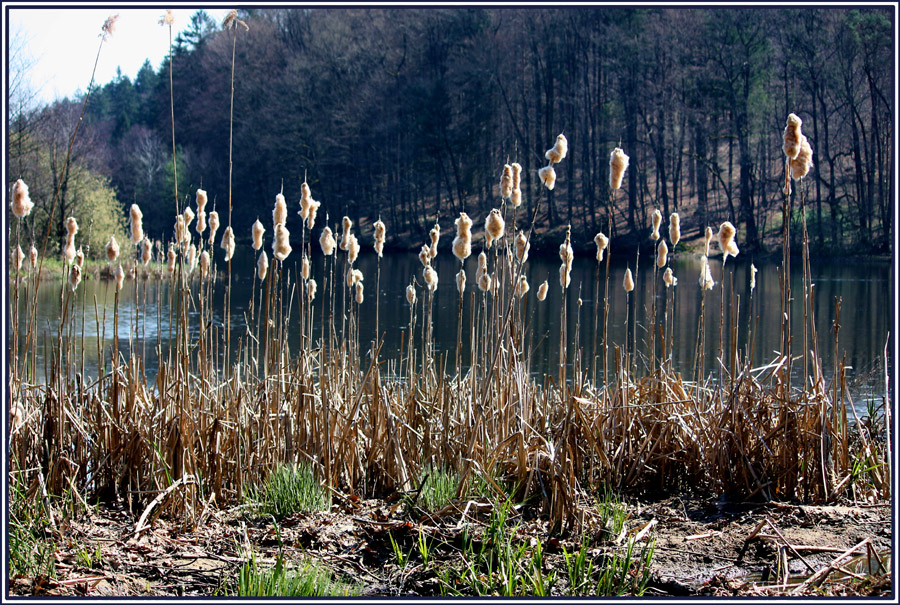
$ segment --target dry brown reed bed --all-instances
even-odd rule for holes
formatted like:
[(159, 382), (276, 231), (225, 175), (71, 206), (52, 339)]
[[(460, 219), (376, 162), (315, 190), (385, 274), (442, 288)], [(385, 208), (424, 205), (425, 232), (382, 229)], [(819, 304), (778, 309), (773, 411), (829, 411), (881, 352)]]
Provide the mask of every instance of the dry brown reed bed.
[[(470, 324), (459, 326), (456, 352), (437, 358), (431, 342), (432, 300), (430, 261), (437, 252), (435, 237), (422, 251), (426, 288), (412, 286), (409, 326), (402, 351), (384, 351), (377, 335), (358, 334), (357, 319), (359, 291), (353, 271), (354, 239), (345, 220), (346, 252), (333, 252), (333, 240), (314, 255), (312, 221), (305, 215), (299, 253), (325, 266), (323, 284), (310, 289), (307, 275), (291, 275), (283, 265), (291, 250), (277, 240), (271, 266), (252, 294), (247, 329), (231, 359), (223, 342), (230, 326), (215, 326), (209, 304), (217, 273), (215, 255), (203, 278), (187, 263), (187, 243), (176, 242), (169, 303), (176, 318), (167, 358), (161, 359), (155, 383), (147, 383), (141, 357), (115, 358), (95, 383), (72, 371), (59, 372), (48, 384), (35, 384), (15, 363), (11, 367), (10, 473), (25, 485), (125, 501), (138, 512), (168, 488), (174, 495), (165, 504), (189, 526), (197, 524), (204, 510), (237, 502), (279, 462), (311, 462), (332, 495), (384, 495), (417, 490), (426, 468), (438, 467), (458, 473), (460, 499), (474, 476), (481, 476), (501, 498), (534, 496), (555, 527), (577, 525), (584, 496), (607, 486), (620, 491), (696, 491), (727, 494), (733, 497), (830, 502), (852, 493), (862, 459), (876, 498), (889, 497), (890, 460), (871, 420), (856, 419), (840, 365), (831, 384), (825, 382), (817, 356), (805, 355), (803, 387), (791, 387), (789, 337), (780, 356), (758, 369), (736, 347), (720, 353), (720, 366), (689, 381), (672, 370), (670, 338), (703, 338), (703, 329), (747, 330), (731, 321), (702, 318), (700, 334), (677, 334), (653, 308), (651, 348), (646, 351), (606, 342), (609, 305), (603, 302), (604, 328), (593, 336), (595, 352), (581, 350), (564, 334), (559, 376), (532, 378), (529, 324), (534, 306), (543, 303), (519, 285), (526, 256), (517, 253), (515, 216), (502, 204), (510, 229), (490, 226), (494, 246), (476, 286), (459, 289), (459, 308), (471, 307)], [(446, 373), (445, 363), (462, 351), (471, 362), (464, 372)], [(73, 357), (74, 339), (59, 339), (56, 361)], [(561, 246), (561, 289), (569, 297), (567, 255)], [(198, 309), (199, 338), (191, 339), (187, 309)], [(729, 305), (741, 304), (726, 271), (717, 287), (729, 288)], [(304, 336), (298, 350), (289, 349), (287, 334), (300, 328)], [(528, 241), (540, 206), (539, 200), (524, 232)], [(648, 358), (646, 375), (636, 371), (638, 354)], [(611, 248), (606, 248), (605, 273), (608, 293)], [(548, 168), (565, 157), (558, 143)], [(196, 256), (208, 249), (201, 233)], [(463, 267), (470, 251), (456, 255)], [(200, 288), (188, 288), (189, 280), (200, 280)], [(683, 287), (698, 287), (685, 275)], [(598, 306), (584, 316), (600, 317)]]

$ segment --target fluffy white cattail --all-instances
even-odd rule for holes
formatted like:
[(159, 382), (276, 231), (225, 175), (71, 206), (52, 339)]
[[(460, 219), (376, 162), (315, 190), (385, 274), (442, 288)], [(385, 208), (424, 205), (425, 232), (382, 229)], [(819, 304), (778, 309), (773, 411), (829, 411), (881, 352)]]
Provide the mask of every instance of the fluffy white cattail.
[(21, 219), (29, 215), (34, 205), (30, 198), (27, 185), (22, 179), (18, 179), (13, 186), (11, 209), (13, 213), (17, 218)]
[(674, 249), (680, 240), (681, 235), (680, 228), (680, 218), (677, 212), (670, 215), (669, 232), (669, 237)]
[(424, 281), (429, 290), (433, 292), (437, 289), (438, 283), (438, 275), (436, 271), (430, 266), (426, 266), (423, 272)]
[(119, 264), (117, 269), (114, 274), (116, 282), (116, 287), (117, 291), (121, 291), (124, 282), (125, 274), (122, 268), (121, 264)]
[(430, 230), (429, 235), (431, 243), (429, 249), (429, 257), (432, 259), (436, 257), (438, 250), (438, 244), (440, 237), (441, 233), (439, 225), (435, 223), (435, 226)]
[(787, 123), (783, 135), (784, 144), (783, 145), (783, 150), (788, 159), (792, 160), (796, 159), (800, 151), (801, 139), (803, 136), (801, 130), (802, 120), (796, 114), (792, 113), (787, 118)]
[(185, 224), (185, 229), (187, 230), (190, 224), (195, 217), (195, 213), (190, 207), (186, 207), (183, 213)]
[(301, 209), (298, 213), (304, 221), (308, 217), (312, 200), (310, 188), (306, 182), (301, 184), (301, 197), (300, 201)]
[(343, 229), (341, 241), (339, 246), (341, 250), (346, 251), (349, 245), (349, 239), (351, 231), (352, 224), (352, 220), (348, 217), (344, 216), (342, 220), (342, 225)]
[(210, 256), (208, 251), (205, 250), (200, 254), (199, 265), (201, 277), (205, 277), (208, 275), (210, 267)]
[(378, 257), (383, 258), (383, 252), (386, 230), (385, 224), (379, 218), (374, 225), (374, 248)]
[(482, 251), (477, 258), (478, 265), (478, 269), (483, 271), (487, 271), (487, 257), (486, 253)]
[(67, 235), (66, 244), (63, 250), (64, 257), (67, 264), (71, 264), (74, 260), (76, 256), (76, 249), (74, 245), (74, 237), (70, 235)]
[(661, 268), (665, 266), (667, 262), (668, 246), (663, 239), (659, 244), (657, 248), (657, 258), (656, 263), (658, 268)]
[(560, 278), (560, 284), (563, 289), (568, 288), (571, 283), (571, 277), (570, 272), (567, 268), (565, 264), (561, 265), (559, 270)]
[(275, 205), (273, 211), (273, 224), (276, 225), (285, 223), (287, 218), (287, 207), (285, 199), (283, 195), (280, 192), (276, 197)]
[(660, 236), (659, 231), (662, 219), (662, 215), (658, 209), (655, 209), (652, 215), (652, 228), (651, 239), (655, 241), (659, 240)]
[(756, 275), (758, 271), (758, 270), (752, 262), (751, 264), (751, 279), (750, 288), (751, 292), (755, 289), (756, 283)]
[(143, 215), (138, 205), (133, 203), (130, 208), (131, 234), (131, 239), (132, 243), (137, 244), (144, 239), (144, 235), (142, 225), (142, 221)]
[(547, 279), (538, 287), (537, 297), (539, 301), (543, 301), (546, 299), (549, 288), (549, 285)]
[(314, 300), (316, 296), (317, 290), (317, 283), (315, 279), (310, 279), (307, 283), (307, 296), (310, 301)]
[(186, 260), (188, 269), (188, 273), (192, 273), (196, 267), (197, 261), (198, 259), (197, 254), (197, 250), (195, 244), (191, 244), (187, 251)]
[(516, 247), (516, 257), (519, 262), (523, 263), (527, 261), (530, 247), (530, 243), (526, 235), (523, 231), (519, 231), (515, 241)]
[(423, 244), (423, 245), (419, 252), (418, 257), (423, 266), (426, 267), (430, 265), (430, 259), (431, 261), (430, 252), (430, 248), (427, 244)]
[(13, 256), (13, 262), (15, 267), (17, 271), (21, 270), (25, 255), (20, 246), (18, 244)]
[(504, 235), (505, 229), (505, 222), (499, 210), (493, 208), (486, 218), (485, 221), (486, 245), (488, 249), (491, 247), (493, 241), (499, 239)]
[(729, 255), (736, 257), (740, 251), (734, 240), (736, 229), (730, 222), (726, 221), (720, 225), (720, 228), (718, 234), (718, 241), (720, 249), (723, 253), (726, 260)]
[(545, 152), (545, 158), (549, 160), (551, 165), (559, 162), (566, 157), (568, 148), (567, 139), (563, 134), (558, 135), (555, 143), (553, 147)]
[(362, 304), (364, 300), (364, 282), (360, 281), (356, 283), (355, 298), (357, 304)]
[(610, 158), (610, 189), (617, 190), (621, 188), (624, 176), (629, 164), (629, 158), (621, 148), (616, 147), (611, 153)]
[(30, 262), (32, 270), (37, 269), (38, 253), (36, 248), (33, 243), (29, 252)]
[(624, 278), (623, 285), (625, 291), (629, 292), (633, 291), (635, 286), (632, 272), (629, 267), (626, 271)]
[(362, 271), (357, 269), (353, 269), (347, 273), (347, 286), (353, 288), (358, 282), (363, 281), (364, 277)]
[(360, 245), (357, 238), (354, 234), (350, 234), (348, 246), (347, 250), (348, 256), (348, 261), (351, 265), (357, 260), (360, 250)]
[(703, 256), (701, 259), (701, 266), (699, 282), (700, 285), (703, 290), (711, 290), (714, 286), (715, 283), (712, 276), (707, 256)]
[(109, 262), (115, 262), (118, 257), (120, 249), (117, 241), (113, 235), (110, 235), (110, 238), (106, 246), (106, 254)]
[(257, 265), (257, 275), (260, 280), (265, 280), (267, 273), (269, 264), (268, 259), (267, 253), (263, 250), (260, 254), (258, 258)]
[(608, 246), (609, 238), (605, 236), (602, 232), (598, 232), (593, 241), (597, 247), (596, 258), (598, 262), (602, 262), (604, 256), (604, 252)]
[(319, 239), (320, 246), (324, 255), (329, 256), (333, 254), (336, 245), (336, 241), (330, 228), (326, 226)]
[(557, 178), (556, 173), (551, 164), (547, 166), (542, 168), (538, 171), (538, 175), (545, 187), (549, 190), (553, 190), (555, 186), (556, 178)]
[(510, 198), (514, 189), (512, 181), (513, 180), (512, 169), (511, 165), (505, 164), (499, 187), (500, 191), (500, 197), (504, 199)]
[(567, 267), (567, 269), (571, 270), (571, 266), (574, 258), (574, 253), (572, 248), (570, 244), (570, 240), (567, 233), (567, 237), (563, 244), (560, 245), (559, 250), (559, 255), (563, 265)]
[(227, 226), (225, 230), (223, 236), (220, 246), (225, 252), (225, 260), (228, 261), (232, 258), (235, 250), (235, 243), (233, 230), (231, 226)]
[(253, 249), (257, 251), (261, 249), (263, 245), (263, 236), (265, 232), (265, 228), (258, 218), (252, 226)]
[(283, 262), (292, 251), (289, 241), (290, 233), (282, 222), (275, 225), (273, 247), (273, 257), (278, 260)]
[(210, 232), (208, 242), (211, 247), (214, 243), (215, 236), (220, 225), (219, 216), (216, 211), (209, 212), (209, 224)]
[(800, 150), (796, 158), (790, 161), (791, 177), (795, 180), (799, 180), (805, 177), (808, 173), (813, 164), (812, 159), (813, 152), (807, 138), (801, 134)]
[(514, 191), (520, 189), (521, 181), (521, 176), (522, 166), (518, 163), (511, 164), (512, 180), (512, 187)]
[(176, 215), (176, 221), (174, 226), (175, 238), (175, 243), (181, 245), (184, 241), (185, 223), (185, 219), (183, 214)]
[(311, 200), (309, 208), (309, 213), (306, 219), (307, 226), (310, 231), (313, 229), (317, 215), (317, 213), (321, 205), (321, 202), (315, 200)]
[(511, 195), (510, 200), (513, 206), (517, 208), (521, 206), (522, 202), (522, 194), (520, 189), (514, 189)]
[(74, 257), (74, 263), (83, 269), (84, 267), (85, 256), (81, 246), (80, 245)]
[(467, 278), (464, 270), (462, 269), (456, 274), (456, 283), (458, 292), (461, 297), (464, 294), (466, 283)]
[(310, 273), (310, 262), (305, 252), (302, 257), (301, 264), (301, 277), (305, 280), (309, 279)]
[(415, 287), (411, 284), (407, 286), (406, 293), (406, 299), (410, 305), (415, 305), (417, 299)]
[(202, 189), (197, 189), (196, 194), (196, 203), (198, 208), (198, 212), (205, 212), (205, 207), (208, 201), (208, 197), (206, 191)]
[(454, 239), (452, 247), (454, 255), (462, 262), (471, 255), (471, 231), (472, 221), (465, 212), (461, 212), (459, 217), (454, 221), (457, 228), (457, 234)]
[(673, 272), (670, 266), (666, 270), (663, 276), (663, 280), (667, 288), (671, 286), (676, 286), (678, 281)]
[(705, 233), (705, 249), (704, 256), (707, 257), (709, 256), (710, 248), (710, 244), (714, 236), (714, 233), (711, 227), (707, 226)]
[(206, 212), (201, 210), (202, 211), (198, 211), (197, 220), (197, 224), (195, 228), (198, 234), (202, 235), (206, 229), (207, 225), (207, 216)]
[(170, 274), (174, 273), (175, 269), (176, 261), (176, 253), (174, 247), (170, 245), (167, 256), (167, 270)]
[(486, 272), (481, 272), (478, 276), (478, 285), (479, 289), (483, 292), (487, 292), (492, 290), (492, 278), (490, 274)]
[(69, 276), (69, 283), (73, 291), (77, 288), (81, 280), (82, 270), (80, 266), (76, 265), (72, 265), (70, 269)]
[(143, 265), (147, 265), (150, 261), (152, 257), (152, 249), (153, 243), (148, 239), (144, 239), (141, 243), (141, 261)]
[(520, 298), (524, 296), (530, 289), (529, 284), (525, 275), (520, 275), (517, 286), (516, 291), (516, 295)]
[(78, 225), (76, 219), (73, 217), (68, 217), (66, 222), (67, 236), (71, 238), (74, 238), (78, 231)]

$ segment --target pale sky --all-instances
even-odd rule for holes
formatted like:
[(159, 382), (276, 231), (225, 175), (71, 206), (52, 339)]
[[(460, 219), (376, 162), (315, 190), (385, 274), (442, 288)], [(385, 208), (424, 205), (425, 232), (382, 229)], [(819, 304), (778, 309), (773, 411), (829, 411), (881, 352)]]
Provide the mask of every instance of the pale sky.
[[(50, 102), (87, 89), (100, 41), (99, 35), (103, 24), (109, 15), (120, 14), (113, 33), (104, 44), (97, 67), (96, 84), (102, 85), (115, 78), (117, 66), (123, 73), (133, 80), (145, 60), (149, 59), (153, 68), (157, 70), (169, 50), (168, 28), (157, 24), (167, 7), (133, 8), (134, 4), (128, 5), (109, 4), (107, 8), (60, 8), (43, 8), (39, 5), (27, 6), (8, 6), (8, 32), (13, 41), (19, 31), (26, 41), (25, 52), (33, 62), (30, 80), (32, 88), (39, 92), (38, 98), (44, 102)], [(172, 11), (175, 21), (173, 27), (173, 42), (178, 32), (188, 27), (191, 15), (201, 7), (219, 24), (231, 9), (205, 6), (199, 3), (181, 6), (171, 3)], [(11, 41), (6, 40), (5, 56)]]

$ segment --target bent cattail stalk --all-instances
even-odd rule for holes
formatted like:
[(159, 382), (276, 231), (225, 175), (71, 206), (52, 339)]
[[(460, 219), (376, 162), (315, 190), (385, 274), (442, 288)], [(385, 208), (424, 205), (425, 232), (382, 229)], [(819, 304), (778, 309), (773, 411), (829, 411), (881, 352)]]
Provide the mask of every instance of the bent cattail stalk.
[(662, 215), (658, 209), (655, 209), (652, 215), (652, 232), (650, 236), (652, 240), (656, 241), (660, 239), (660, 235), (659, 231), (662, 219)]
[(263, 245), (263, 236), (265, 232), (265, 228), (258, 218), (255, 222), (252, 227), (253, 249), (257, 251), (261, 249)]
[(233, 230), (231, 226), (227, 226), (225, 230), (221, 243), (221, 247), (225, 252), (225, 260), (228, 261), (232, 258), (235, 250), (235, 243)]
[(668, 247), (663, 239), (658, 246), (657, 251), (657, 258), (656, 263), (658, 268), (662, 268), (666, 265), (668, 252)]
[(386, 230), (385, 224), (379, 218), (374, 225), (374, 248), (378, 257), (383, 258), (383, 252)]
[(718, 241), (720, 249), (723, 253), (726, 260), (729, 255), (736, 257), (740, 251), (734, 240), (736, 229), (730, 222), (726, 221), (720, 225), (720, 228), (718, 234)]
[(118, 257), (120, 248), (114, 236), (110, 234), (110, 238), (107, 244), (106, 249), (106, 254), (109, 262), (115, 262)]
[(625, 274), (623, 282), (624, 291), (629, 292), (633, 291), (635, 286), (632, 273), (630, 269), (631, 268), (627, 268)]
[(458, 292), (461, 297), (464, 294), (466, 283), (467, 278), (464, 270), (462, 269), (456, 274), (456, 283)]
[(142, 225), (142, 219), (143, 215), (138, 205), (133, 203), (130, 208), (131, 230), (131, 239), (132, 243), (137, 244), (141, 242), (144, 238), (144, 235)]
[(17, 218), (22, 219), (30, 214), (34, 205), (30, 198), (27, 184), (22, 179), (18, 179), (13, 186), (11, 209), (13, 213)]
[(486, 247), (490, 249), (493, 241), (503, 237), (505, 230), (505, 222), (498, 209), (492, 209), (486, 218), (485, 222), (486, 242)]
[(623, 178), (629, 164), (629, 158), (621, 148), (616, 147), (611, 153), (610, 158), (610, 189), (615, 190), (621, 188)]
[(454, 255), (462, 262), (471, 255), (471, 231), (472, 221), (466, 213), (462, 212), (459, 217), (454, 221), (457, 228), (457, 234), (453, 242), (452, 249)]
[(538, 288), (537, 297), (539, 301), (543, 301), (546, 299), (549, 288), (548, 280), (544, 280)]
[(663, 280), (665, 284), (666, 288), (677, 285), (677, 280), (670, 266), (666, 270), (663, 276)]
[(500, 197), (504, 199), (508, 199), (511, 197), (513, 189), (513, 174), (511, 165), (505, 163), (499, 187), (500, 191)]
[(559, 134), (553, 147), (545, 152), (545, 158), (549, 160), (551, 165), (559, 162), (566, 157), (568, 148), (566, 137), (562, 134)]
[(542, 168), (538, 171), (538, 175), (544, 185), (547, 189), (552, 191), (554, 189), (557, 176), (555, 171), (551, 164)]
[(674, 250), (680, 240), (681, 235), (680, 228), (680, 218), (677, 212), (670, 215), (669, 236)]
[(208, 242), (211, 247), (214, 243), (215, 236), (220, 225), (219, 216), (216, 211), (212, 211), (209, 215), (209, 224), (210, 232)]
[(273, 211), (273, 224), (276, 225), (285, 223), (287, 218), (287, 206), (283, 194), (279, 193), (276, 197), (275, 205)]
[(275, 227), (273, 246), (273, 255), (275, 259), (283, 262), (292, 251), (289, 241), (289, 232), (283, 223), (277, 223)]
[(330, 228), (326, 226), (319, 239), (320, 246), (324, 255), (329, 256), (333, 254), (336, 245), (336, 241)]
[(604, 256), (604, 252), (608, 246), (609, 240), (602, 232), (598, 232), (594, 239), (594, 243), (595, 243), (597, 247), (596, 258), (598, 262), (602, 262)]
[(530, 247), (530, 243), (526, 235), (523, 231), (519, 231), (515, 241), (516, 245), (516, 257), (519, 262), (523, 263), (527, 261)]
[(257, 265), (257, 273), (258, 277), (261, 281), (265, 280), (267, 273), (269, 264), (268, 259), (267, 253), (263, 250), (260, 254), (258, 258)]

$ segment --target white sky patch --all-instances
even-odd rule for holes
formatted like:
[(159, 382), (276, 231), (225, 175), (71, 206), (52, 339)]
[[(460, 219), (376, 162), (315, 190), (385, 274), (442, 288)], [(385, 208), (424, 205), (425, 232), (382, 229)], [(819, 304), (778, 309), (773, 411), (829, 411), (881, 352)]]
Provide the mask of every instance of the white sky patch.
[[(153, 68), (157, 71), (169, 50), (168, 26), (159, 26), (159, 20), (166, 8), (138, 8), (110, 5), (106, 8), (71, 8), (9, 7), (9, 29), (11, 38), (19, 31), (25, 38), (24, 52), (29, 55), (33, 63), (29, 79), (41, 102), (47, 103), (87, 90), (97, 53), (102, 25), (109, 16), (119, 13), (113, 35), (106, 40), (97, 66), (96, 85), (103, 85), (114, 79), (118, 68), (133, 81), (145, 60), (149, 59)], [(175, 6), (171, 9), (175, 20), (173, 27), (173, 42), (180, 31), (187, 29), (191, 16), (202, 7), (219, 25), (230, 9), (204, 7), (199, 5)]]

